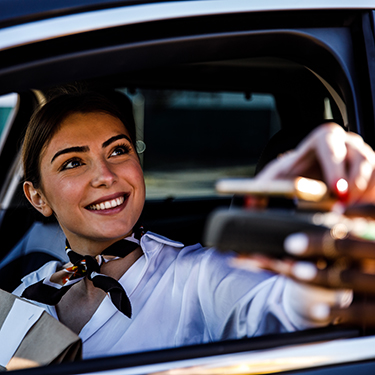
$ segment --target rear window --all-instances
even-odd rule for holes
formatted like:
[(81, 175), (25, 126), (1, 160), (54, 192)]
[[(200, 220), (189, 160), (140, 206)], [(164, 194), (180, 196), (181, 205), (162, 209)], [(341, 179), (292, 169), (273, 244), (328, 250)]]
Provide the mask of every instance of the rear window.
[(2, 144), (3, 140), (7, 133), (7, 126), (9, 123), (9, 121), (13, 112), (16, 107), (17, 102), (18, 98), (18, 94), (12, 93), (11, 94), (0, 96), (0, 144)]
[(140, 90), (135, 94), (128, 94), (133, 102), (138, 135), (138, 139), (144, 140), (147, 150), (141, 155), (147, 189), (147, 198), (210, 196), (215, 195), (214, 184), (218, 178), (231, 176), (248, 177), (253, 175), (255, 166), (264, 147), (270, 137), (281, 128), (274, 97), (269, 94), (251, 94), (223, 92), (206, 92), (163, 90)]

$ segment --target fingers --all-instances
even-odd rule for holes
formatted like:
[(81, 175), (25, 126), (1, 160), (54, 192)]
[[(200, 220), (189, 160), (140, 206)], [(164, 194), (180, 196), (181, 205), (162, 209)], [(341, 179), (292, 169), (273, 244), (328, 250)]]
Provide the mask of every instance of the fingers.
[(368, 145), (363, 142), (362, 138), (355, 134), (352, 134), (348, 140), (348, 163), (349, 161), (348, 181), (350, 188), (350, 202), (355, 203), (374, 200), (372, 195), (374, 191), (375, 181), (375, 155), (372, 149)]
[(316, 131), (313, 147), (316, 145), (316, 155), (322, 170), (323, 175), (328, 186), (331, 190), (335, 190), (337, 181), (342, 178), (347, 179), (345, 164), (347, 153), (346, 141), (347, 135), (341, 127), (333, 124), (327, 124)]
[[(276, 159), (271, 162), (257, 175), (256, 179), (267, 182), (272, 180), (285, 178), (298, 176), (298, 174), (294, 172), (294, 167), (300, 162), (304, 162), (302, 161), (299, 154), (298, 155), (295, 151), (291, 151)], [(302, 166), (301, 169), (305, 169)]]
[(322, 283), (320, 279), (319, 270), (312, 263), (287, 260), (281, 260), (263, 256), (256, 255), (252, 256), (239, 256), (233, 264), (237, 267), (250, 270), (254, 272), (260, 269), (264, 269), (288, 276), (285, 286), (284, 295), (288, 315), (296, 322), (295, 316), (296, 314), (303, 319), (320, 324), (327, 324), (335, 320), (340, 314), (341, 310), (346, 308), (352, 303), (353, 297), (353, 291), (342, 287), (336, 288), (327, 287), (327, 283)]
[(338, 309), (340, 310), (349, 306), (354, 296), (350, 290), (329, 290), (324, 288), (302, 284), (290, 279), (287, 279), (284, 292), (284, 297), (287, 301), (288, 311), (289, 315), (297, 314), (302, 318), (319, 323), (327, 324), (333, 320), (331, 313), (332, 309)]
[(358, 261), (365, 259), (375, 259), (375, 241), (366, 241), (350, 236), (343, 238), (335, 238), (332, 231), (328, 230), (323, 233), (296, 233), (288, 236), (284, 242), (284, 248), (287, 253), (293, 256), (297, 256), (303, 258), (311, 258), (321, 256), (323, 256), (328, 259), (337, 259), (343, 257)]
[(290, 266), (290, 276), (296, 280), (310, 284), (330, 288), (344, 288), (351, 289), (355, 292), (364, 293), (375, 293), (375, 275), (364, 273), (361, 269), (357, 269), (347, 265), (345, 262), (336, 262), (332, 265), (328, 266), (323, 269), (318, 268), (318, 266), (311, 262), (295, 261)]
[[(343, 238), (336, 238), (328, 229), (325, 233), (298, 233), (290, 235), (285, 239), (284, 244), (285, 251), (292, 256), (313, 260), (310, 262), (302, 261), (288, 261), (289, 267), (289, 272), (292, 277), (298, 280), (331, 288), (350, 288), (357, 292), (364, 293), (368, 292), (375, 293), (375, 242), (363, 240), (350, 236)], [(326, 259), (323, 263), (320, 260), (320, 265), (314, 263), (313, 259)]]
[(317, 325), (327, 324), (331, 322), (343, 324), (348, 324), (375, 327), (375, 301), (369, 301), (368, 298), (355, 298), (351, 290), (328, 290), (323, 288), (301, 284), (289, 279), (286, 284), (284, 294), (288, 304), (290, 305), (288, 313), (294, 318), (294, 322), (299, 320), (294, 317), (296, 313), (302, 318), (313, 322)]
[(348, 153), (346, 145), (347, 134), (339, 125), (332, 123), (327, 123), (317, 128), (297, 147), (298, 159), (303, 161), (304, 164), (309, 163), (311, 166), (314, 162), (320, 168), (323, 179), (331, 190), (335, 189), (337, 181), (342, 178), (347, 179), (346, 166), (346, 160)]
[(296, 281), (309, 285), (331, 289), (349, 289), (359, 293), (375, 293), (375, 273), (365, 273), (362, 268), (351, 267), (351, 265), (345, 262), (336, 262), (330, 265), (319, 263), (315, 263), (311, 261), (304, 261), (289, 259), (273, 259), (268, 257), (250, 256), (246, 258), (242, 256), (234, 265), (242, 268), (254, 270), (256, 268), (264, 269), (278, 274), (282, 274)]
[(332, 123), (327, 123), (317, 128), (307, 137), (302, 141), (296, 149), (287, 153), (281, 157), (268, 164), (266, 168), (258, 174), (257, 179), (261, 179), (265, 181), (270, 181), (276, 179), (303, 176), (315, 178), (318, 176), (323, 178), (331, 190), (340, 178), (346, 178), (346, 171), (345, 160), (347, 156), (346, 139), (346, 133), (339, 125)]
[(371, 202), (374, 200), (375, 184), (375, 154), (371, 147), (365, 143), (361, 137), (355, 133), (347, 132), (337, 125), (331, 123), (323, 126), (317, 129), (314, 135), (314, 139), (310, 141), (309, 147), (316, 147), (316, 155), (322, 170), (323, 175), (326, 182), (330, 189), (334, 191), (336, 182), (341, 178), (347, 179), (348, 184), (348, 198), (347, 203), (350, 204), (361, 202)]
[(300, 175), (315, 178), (320, 175), (326, 183), (331, 191), (337, 192), (337, 182), (341, 179), (345, 179), (348, 183), (348, 198), (347, 203), (350, 204), (361, 202), (371, 202), (374, 200), (375, 186), (375, 154), (371, 147), (366, 144), (360, 136), (354, 133), (344, 131), (340, 126), (334, 123), (326, 123), (317, 128), (292, 152), (287, 153), (287, 155), (273, 162), (260, 176), (268, 180), (283, 178), (295, 177)]

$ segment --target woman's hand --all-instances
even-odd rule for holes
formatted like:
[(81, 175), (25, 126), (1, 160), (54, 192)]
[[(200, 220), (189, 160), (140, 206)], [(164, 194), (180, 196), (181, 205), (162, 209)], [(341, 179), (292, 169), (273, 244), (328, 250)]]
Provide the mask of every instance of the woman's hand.
[[(294, 303), (290, 304), (291, 311), (301, 318), (326, 323), (339, 317), (343, 321), (358, 324), (365, 323), (375, 327), (375, 318), (365, 311), (375, 308), (375, 261), (374, 239), (346, 236), (336, 238), (332, 230), (327, 229), (326, 233), (302, 233), (290, 235), (284, 245), (286, 256), (278, 259), (265, 256), (240, 256), (237, 263), (242, 267), (255, 266), (289, 276), (286, 292)], [(317, 128), (299, 144), (295, 150), (286, 153), (270, 163), (257, 175), (256, 179), (266, 184), (277, 179), (290, 179), (300, 176), (323, 180), (331, 191), (337, 194), (337, 182), (344, 178), (348, 184), (346, 204), (350, 205), (358, 203), (375, 203), (375, 154), (371, 147), (357, 134), (345, 131), (336, 123), (326, 123)], [(353, 302), (353, 292), (356, 297)], [(367, 305), (362, 305), (365, 299)]]
[(266, 166), (266, 167), (257, 177), (258, 180), (269, 181), (277, 179), (284, 179), (299, 176), (322, 179), (326, 183), (331, 191), (336, 192), (336, 187), (337, 181), (343, 178), (348, 182), (348, 194), (347, 203), (351, 204), (356, 203), (374, 203), (375, 199), (375, 154), (371, 147), (365, 143), (359, 135), (351, 132), (346, 132), (338, 125), (334, 123), (326, 123), (315, 129), (309, 136), (304, 139), (296, 149), (283, 155)]

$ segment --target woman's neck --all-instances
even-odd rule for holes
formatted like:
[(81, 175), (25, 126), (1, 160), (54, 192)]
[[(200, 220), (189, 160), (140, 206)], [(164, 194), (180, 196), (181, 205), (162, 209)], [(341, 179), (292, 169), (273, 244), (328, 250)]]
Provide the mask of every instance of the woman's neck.
[(81, 238), (76, 238), (72, 236), (67, 236), (67, 240), (71, 249), (75, 252), (83, 256), (88, 255), (95, 257), (99, 255), (106, 249), (113, 244), (131, 235), (131, 232), (120, 238), (104, 240), (91, 239)]

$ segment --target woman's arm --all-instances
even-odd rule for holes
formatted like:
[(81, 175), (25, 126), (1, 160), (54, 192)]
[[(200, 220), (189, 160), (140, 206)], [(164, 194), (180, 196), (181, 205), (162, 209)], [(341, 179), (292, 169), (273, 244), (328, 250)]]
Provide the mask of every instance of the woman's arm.
[[(332, 192), (337, 193), (337, 183), (340, 179), (344, 179), (348, 182), (347, 195), (344, 205), (375, 203), (375, 154), (371, 147), (357, 134), (346, 131), (335, 123), (327, 123), (318, 127), (303, 140), (295, 150), (286, 153), (270, 163), (257, 175), (256, 179), (265, 183), (270, 183), (278, 179), (286, 179), (301, 176), (319, 179), (323, 180)], [(364, 253), (360, 247), (366, 245), (367, 238), (361, 239), (351, 254), (347, 252), (341, 256), (340, 250), (343, 245), (335, 252), (335, 258), (330, 260), (326, 268), (321, 270), (315, 264), (313, 258), (306, 257), (302, 254), (305, 247), (309, 249), (311, 253), (322, 254), (322, 249), (318, 248), (313, 249), (307, 234), (303, 234), (306, 238), (306, 244), (302, 244), (295, 235), (294, 247), (298, 247), (302, 262), (298, 262), (298, 254), (291, 254), (296, 258), (276, 260), (265, 257), (256, 259), (256, 263), (259, 267), (268, 269), (291, 276), (302, 283), (289, 280), (286, 286), (284, 296), (284, 305), (288, 315), (297, 325), (296, 321), (300, 320), (308, 325), (310, 321), (319, 320), (323, 323), (327, 323), (338, 316), (349, 316), (352, 322), (356, 322), (362, 319), (362, 314), (355, 315), (350, 311), (358, 311), (356, 304), (350, 305), (353, 297), (351, 288), (361, 297), (362, 289), (358, 289), (358, 284), (363, 278), (362, 269), (352, 269), (351, 257), (354, 253), (356, 262), (368, 263), (367, 258), (373, 259), (375, 255)], [(352, 272), (353, 277), (341, 286), (338, 281), (327, 290), (326, 277), (321, 277), (322, 283), (313, 275), (308, 275), (308, 270), (323, 274), (332, 275), (338, 273), (337, 269), (347, 272)], [(369, 287), (368, 303), (375, 303), (371, 300), (370, 295), (375, 295), (375, 287), (370, 282)], [(305, 267), (304, 271), (297, 274), (293, 274), (294, 265)], [(237, 263), (246, 269), (246, 256)], [(346, 257), (346, 266), (341, 270), (341, 263), (342, 257)], [(335, 238), (332, 234), (331, 242), (333, 247), (334, 241), (346, 241)], [(254, 266), (254, 259), (251, 255), (248, 259), (250, 265)], [(375, 277), (375, 273), (365, 277)]]

